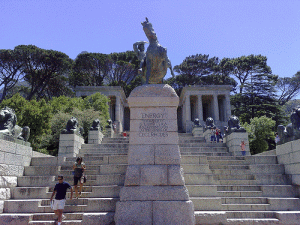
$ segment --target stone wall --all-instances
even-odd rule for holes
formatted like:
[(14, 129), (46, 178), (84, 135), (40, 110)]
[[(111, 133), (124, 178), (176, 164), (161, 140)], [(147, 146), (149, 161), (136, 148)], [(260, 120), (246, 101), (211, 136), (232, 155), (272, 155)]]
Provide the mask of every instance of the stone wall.
[(292, 175), (292, 183), (296, 185), (300, 185), (300, 139), (297, 140), (293, 141), (292, 141), (279, 145), (276, 146), (276, 154), (278, 159), (278, 163), (280, 164), (284, 164), (285, 168), (285, 173), (291, 175)]
[[(33, 152), (31, 146), (30, 148), (30, 143), (15, 139), (11, 137), (6, 137), (1, 134), (0, 141), (0, 213), (4, 212), (3, 211), (4, 199), (9, 199), (11, 195), (10, 188), (17, 186), (17, 176), (23, 176), (24, 166), (30, 166), (31, 159)], [(10, 140), (3, 140), (5, 139), (12, 139)]]

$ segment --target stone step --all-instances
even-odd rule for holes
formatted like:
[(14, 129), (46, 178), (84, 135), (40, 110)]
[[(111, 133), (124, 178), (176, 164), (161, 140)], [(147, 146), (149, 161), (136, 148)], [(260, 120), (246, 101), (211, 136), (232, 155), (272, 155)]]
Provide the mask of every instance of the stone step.
[(22, 177), (18, 177), (17, 180), (18, 187), (46, 187), (55, 185), (56, 181), (54, 180), (57, 179), (56, 176), (24, 176)]
[(183, 156), (187, 155), (191, 155), (200, 156), (200, 155), (205, 156), (230, 156), (233, 154), (229, 152), (224, 153), (216, 152), (200, 152), (202, 153), (197, 152), (193, 153), (194, 152), (181, 152), (182, 157)]
[(179, 147), (201, 147), (210, 148), (214, 147), (219, 148), (223, 148), (227, 149), (227, 146), (222, 144), (223, 143), (216, 143), (218, 144), (213, 143), (199, 142), (195, 142), (187, 141), (185, 142), (179, 143)]
[(220, 147), (180, 147), (180, 152), (221, 152), (225, 153), (228, 152), (226, 148)]
[(255, 185), (218, 185), (217, 188), (218, 191), (261, 191), (261, 186)]
[(226, 211), (226, 214), (228, 219), (239, 218), (271, 218), (275, 218), (276, 220), (276, 212), (274, 211), (252, 211), (244, 210), (246, 211), (239, 210), (241, 211)]
[(197, 155), (193, 156), (186, 155), (182, 155), (181, 158), (181, 163), (182, 165), (187, 164), (208, 164), (207, 158), (208, 157), (203, 155), (201, 156)]
[(257, 182), (256, 183), (256, 184), (271, 185), (284, 185), (291, 184), (291, 177), (290, 175), (274, 174), (254, 174), (254, 177)]
[(128, 149), (121, 149), (115, 148), (117, 149), (81, 149), (80, 151), (80, 155), (91, 154), (95, 154), (99, 153), (109, 155), (113, 155), (111, 154), (117, 155), (122, 154), (126, 154), (128, 153)]
[(186, 185), (187, 188), (189, 192), (189, 196), (192, 197), (216, 197), (218, 195), (217, 190), (218, 185)]
[[(248, 169), (247, 166), (227, 166), (223, 169), (218, 166), (210, 166), (209, 168), (212, 172), (213, 174), (220, 175), (234, 175), (249, 174), (253, 174), (250, 172), (252, 171)], [(215, 170), (215, 167), (219, 167), (217, 168)]]
[(213, 224), (216, 225), (227, 224), (227, 219), (226, 212), (224, 211), (196, 211), (196, 209), (194, 213), (195, 215), (195, 224), (198, 225), (209, 225)]
[(235, 219), (227, 219), (227, 223), (225, 224), (236, 225), (242, 225), (240, 224), (249, 225), (255, 224), (264, 225), (269, 225), (280, 224), (280, 221), (278, 219), (274, 218), (237, 218)]
[[(128, 160), (127, 154), (102, 154), (98, 152), (94, 154), (84, 154), (83, 157), (83, 161), (85, 162), (86, 166), (93, 165), (112, 164), (127, 164), (127, 158)], [(68, 164), (68, 166), (71, 165), (71, 167), (76, 160), (76, 158), (75, 157), (69, 158), (70, 157), (66, 158), (67, 163), (68, 162), (73, 162), (70, 164)], [(63, 166), (62, 167), (63, 169)]]
[(217, 180), (253, 180), (255, 179), (254, 175), (250, 174), (241, 174), (235, 175), (237, 174), (231, 175), (233, 174), (228, 175), (216, 174), (214, 174), (214, 179)]
[(209, 169), (209, 165), (207, 164), (183, 164), (182, 166), (184, 173), (194, 173), (207, 174), (211, 174), (211, 170)]
[(217, 161), (230, 160), (245, 160), (245, 156), (225, 156), (221, 157), (217, 156), (210, 156), (206, 158), (208, 159), (207, 160), (211, 161), (215, 161), (219, 160)]
[(61, 168), (60, 166), (25, 166), (24, 169), (24, 176), (33, 176), (38, 175), (43, 176), (41, 175), (48, 176), (56, 176), (58, 175)]
[[(64, 210), (65, 213), (82, 212), (114, 212), (115, 210), (116, 202), (119, 201), (119, 198), (101, 198), (90, 198), (84, 199), (80, 198), (80, 199), (67, 200)], [(6, 200), (4, 203), (4, 213), (49, 213), (53, 212), (50, 206), (50, 199), (24, 199), (22, 200)]]
[(257, 164), (255, 165), (250, 165), (251, 172), (254, 174), (284, 174), (285, 172), (285, 170), (284, 165), (278, 164)]
[(130, 143), (107, 143), (103, 144), (88, 144), (82, 145), (81, 150), (86, 149), (105, 149), (110, 148), (108, 149), (113, 148), (128, 148), (129, 144)]
[[(53, 212), (51, 213), (34, 213), (33, 216), (33, 221), (46, 221), (53, 220), (57, 218), (57, 214), (56, 216)], [(63, 213), (63, 215), (67, 218), (63, 221), (65, 222), (67, 220), (82, 220), (83, 214), (84, 213)]]
[(190, 173), (192, 174), (186, 173), (184, 174), (185, 184), (188, 185), (199, 185), (210, 184), (214, 184), (212, 185), (219, 184), (217, 183), (219, 182), (214, 179), (212, 174), (196, 174)]
[(223, 210), (228, 211), (266, 211), (270, 210), (270, 204), (222, 204), (222, 206)]
[(110, 143), (129, 143), (129, 139), (127, 138), (103, 138), (101, 142), (101, 144)]
[(206, 211), (218, 210), (222, 210), (222, 202), (221, 198), (213, 197), (190, 197), (190, 198), (194, 205), (194, 210), (197, 211), (203, 210)]
[(218, 191), (218, 196), (221, 197), (263, 197), (263, 192), (261, 191)]
[[(27, 224), (32, 225), (53, 225), (55, 221), (53, 220), (49, 220), (51, 221), (31, 221)], [(68, 225), (73, 225), (82, 224), (82, 221), (80, 220), (63, 220), (63, 223), (61, 224)]]
[[(91, 175), (108, 174), (126, 174), (127, 164), (107, 164), (105, 165), (100, 165), (96, 166), (86, 165), (86, 169), (87, 168), (84, 173), (87, 175)], [(59, 172), (63, 175), (72, 175), (73, 170), (70, 170), (70, 168), (64, 168), (67, 170), (62, 170)]]
[(217, 165), (248, 165), (248, 163), (246, 161), (242, 160), (208, 160), (210, 166)]
[(222, 200), (222, 204), (268, 204), (268, 199), (265, 197), (227, 197), (225, 198), (221, 198)]

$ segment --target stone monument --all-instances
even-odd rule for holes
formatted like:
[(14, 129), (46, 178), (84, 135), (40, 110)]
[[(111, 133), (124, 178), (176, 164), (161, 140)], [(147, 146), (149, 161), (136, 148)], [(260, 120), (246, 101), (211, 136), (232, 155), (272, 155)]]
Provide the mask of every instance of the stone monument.
[(128, 165), (126, 173), (124, 186), (120, 192), (120, 201), (116, 204), (115, 221), (117, 225), (141, 224), (145, 225), (156, 224), (188, 225), (195, 224), (194, 210), (194, 206), (191, 200), (183, 178), (183, 171), (180, 165), (181, 159), (178, 142), (177, 115), (177, 109), (179, 102), (179, 98), (174, 90), (171, 86), (162, 84), (162, 80), (166, 74), (167, 68), (171, 66), (167, 57), (166, 49), (159, 45), (157, 39), (156, 35), (151, 25), (146, 17), (146, 21), (142, 23), (144, 31), (150, 42), (144, 62), (143, 72), (146, 77), (146, 84), (135, 88), (131, 93), (128, 99), (131, 114), (128, 159)]
[(171, 224), (190, 225), (195, 223), (194, 214), (194, 207), (192, 202), (189, 198), (189, 194), (184, 182), (183, 171), (180, 165), (181, 158), (178, 143), (177, 118), (177, 110), (179, 99), (175, 91), (171, 86), (162, 84), (152, 84), (140, 86), (134, 89), (128, 99), (131, 114), (128, 161), (128, 166), (125, 179), (125, 184), (120, 193), (120, 200), (117, 204), (115, 219), (116, 224), (120, 225), (129, 224)]

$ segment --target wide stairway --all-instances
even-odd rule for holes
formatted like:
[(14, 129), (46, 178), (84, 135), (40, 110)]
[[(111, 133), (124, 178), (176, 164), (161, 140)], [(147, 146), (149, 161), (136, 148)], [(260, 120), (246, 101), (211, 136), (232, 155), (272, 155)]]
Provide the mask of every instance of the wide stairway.
[[(237, 157), (231, 156), (224, 143), (206, 143), (203, 138), (196, 138), (188, 134), (179, 134), (179, 141), (186, 185), (195, 208), (196, 224), (294, 224), (286, 221), (291, 216), (300, 216), (299, 197), (295, 189), (289, 182), (289, 177), (284, 174), (284, 166), (277, 164), (276, 156), (255, 156)], [(119, 199), (119, 192), (124, 183), (127, 164), (128, 138), (109, 138), (105, 137), (100, 145), (83, 144), (80, 154), (84, 157), (87, 168), (86, 173), (88, 182), (84, 185), (81, 198), (66, 201), (64, 213), (66, 217), (62, 224), (74, 225), (79, 224), (92, 224), (94, 218), (102, 219), (100, 224), (114, 224), (113, 219), (116, 203)], [(25, 168), (24, 176), (18, 178), (18, 186), (12, 190), (12, 199), (4, 201), (4, 213), (0, 215), (0, 224), (15, 224), (5, 222), (17, 217), (21, 220), (26, 221), (30, 224), (53, 224), (55, 216), (50, 207), (50, 199), (58, 174), (63, 174), (66, 181), (73, 185), (72, 166), (76, 158), (67, 158), (63, 166), (57, 166), (57, 158), (53, 157), (32, 158), (31, 166)]]

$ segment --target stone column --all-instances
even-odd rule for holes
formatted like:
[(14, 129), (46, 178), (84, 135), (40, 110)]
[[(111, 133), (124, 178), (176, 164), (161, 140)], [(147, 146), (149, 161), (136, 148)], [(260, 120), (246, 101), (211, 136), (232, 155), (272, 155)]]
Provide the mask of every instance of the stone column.
[(120, 101), (120, 97), (118, 96), (116, 96), (116, 100), (115, 111), (115, 119), (116, 121), (120, 121), (120, 105), (121, 105)]
[(198, 113), (198, 117), (201, 123), (203, 122), (203, 110), (202, 99), (202, 95), (198, 95), (198, 108), (197, 109)]
[(214, 99), (213, 101), (214, 109), (214, 119), (213, 117), (214, 121), (219, 121), (219, 111), (218, 100), (217, 96), (218, 97), (217, 95), (213, 95)]
[(192, 128), (193, 122), (191, 120), (191, 106), (190, 101), (190, 97), (189, 93), (186, 97), (186, 103), (185, 107), (186, 113), (186, 133), (190, 133), (192, 132)]
[(194, 211), (194, 207), (186, 188), (183, 176), (183, 170), (180, 165), (180, 153), (178, 143), (177, 118), (177, 110), (179, 99), (173, 88), (168, 85), (160, 84), (152, 84), (140, 86), (134, 89), (128, 99), (129, 106), (131, 111), (130, 134), (129, 141), (128, 164), (124, 186), (120, 192), (120, 200), (116, 206), (115, 219), (116, 225), (124, 225), (141, 224), (145, 225), (160, 224), (170, 224), (191, 225), (195, 224)]
[(118, 96), (116, 96), (115, 115), (115, 119), (114, 123), (116, 124), (116, 134), (119, 134), (121, 130), (120, 114), (121, 104), (120, 97)]
[(187, 121), (191, 121), (191, 114), (190, 99), (190, 95), (187, 95), (186, 97), (186, 101), (184, 102), (186, 102), (185, 106), (187, 107), (185, 107), (186, 113), (186, 119)]
[(226, 123), (228, 119), (231, 115), (230, 99), (230, 96), (227, 94), (225, 94), (225, 103), (224, 105), (225, 109), (224, 114)]
[(186, 114), (185, 105), (185, 101), (183, 101), (182, 108), (182, 127), (185, 132), (186, 130)]

